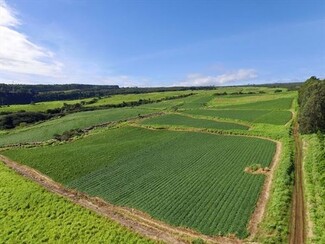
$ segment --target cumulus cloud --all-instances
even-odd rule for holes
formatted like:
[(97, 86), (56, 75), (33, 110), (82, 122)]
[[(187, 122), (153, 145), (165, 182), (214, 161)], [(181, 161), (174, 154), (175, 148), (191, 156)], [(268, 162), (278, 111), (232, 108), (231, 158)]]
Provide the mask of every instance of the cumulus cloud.
[(240, 69), (238, 70), (219, 75), (215, 76), (210, 76), (199, 74), (192, 74), (188, 75), (186, 79), (178, 84), (175, 85), (186, 86), (203, 86), (218, 85), (222, 85), (228, 83), (232, 83), (241, 81), (245, 81), (256, 78), (257, 76), (257, 72), (253, 69)]
[(34, 43), (24, 34), (18, 31), (17, 27), (21, 24), (14, 11), (8, 6), (4, 0), (0, 0), (0, 71), (10, 73), (18, 73), (36, 75), (55, 77), (60, 72), (63, 65), (55, 59), (54, 54), (50, 51)]

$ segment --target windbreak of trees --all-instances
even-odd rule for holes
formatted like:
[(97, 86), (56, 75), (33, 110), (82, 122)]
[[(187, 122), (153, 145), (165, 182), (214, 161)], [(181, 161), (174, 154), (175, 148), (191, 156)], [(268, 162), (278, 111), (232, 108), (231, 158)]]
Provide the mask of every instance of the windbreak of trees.
[(299, 91), (298, 102), (300, 109), (299, 115), (298, 117), (300, 132), (305, 134), (310, 133), (315, 133), (319, 131), (325, 133), (325, 79), (321, 80), (313, 76), (307, 80), (301, 87)]
[(86, 85), (78, 84), (56, 85), (18, 85), (0, 84), (0, 106), (16, 104), (27, 104), (35, 102), (39, 102), (61, 100), (69, 100), (82, 99), (92, 97), (99, 97), (120, 94), (133, 94), (155, 92), (175, 91), (192, 90), (201, 90), (216, 89), (212, 86), (206, 87), (162, 87), (140, 88), (135, 87), (125, 88), (121, 88), (116, 85)]

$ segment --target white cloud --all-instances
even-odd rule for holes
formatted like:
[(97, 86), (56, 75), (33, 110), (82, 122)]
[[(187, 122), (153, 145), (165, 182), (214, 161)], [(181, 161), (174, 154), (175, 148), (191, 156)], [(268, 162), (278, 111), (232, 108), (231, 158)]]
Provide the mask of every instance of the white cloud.
[(203, 86), (218, 85), (222, 85), (227, 83), (231, 83), (241, 81), (246, 81), (251, 79), (255, 79), (257, 76), (257, 72), (253, 69), (240, 69), (238, 70), (219, 75), (215, 76), (208, 76), (200, 74), (192, 74), (188, 75), (186, 79), (183, 81), (175, 85), (184, 86)]
[(35, 75), (56, 77), (61, 70), (63, 65), (59, 62), (55, 60), (54, 54), (50, 51), (31, 42), (26, 35), (15, 29), (20, 23), (13, 10), (2, 0), (0, 0), (0, 71), (10, 73), (18, 73)]
[(121, 87), (146, 87), (150, 86), (150, 82), (148, 79), (136, 77), (132, 77), (125, 75), (119, 75), (117, 76), (113, 76), (107, 77), (100, 79), (98, 83), (104, 85), (118, 85)]

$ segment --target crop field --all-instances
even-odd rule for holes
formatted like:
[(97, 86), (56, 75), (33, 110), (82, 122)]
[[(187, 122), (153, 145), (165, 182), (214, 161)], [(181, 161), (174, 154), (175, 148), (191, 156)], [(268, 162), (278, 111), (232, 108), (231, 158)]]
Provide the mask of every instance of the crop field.
[(154, 217), (176, 226), (185, 226), (209, 235), (236, 233), (239, 238), (247, 236), (247, 225), (254, 208), (264, 180), (264, 175), (252, 175), (244, 172), (245, 167), (254, 164), (260, 164), (264, 167), (269, 166), (275, 151), (275, 143), (263, 139), (235, 136), (227, 136), (188, 132), (174, 132), (166, 130), (151, 130), (140, 128), (126, 126), (118, 128), (111, 128), (67, 144), (26, 149), (15, 149), (3, 152), (4, 155), (35, 168), (64, 184), (92, 195), (99, 196), (114, 204), (136, 208), (148, 213)]
[(16, 112), (24, 110), (24, 111), (29, 112), (33, 111), (34, 112), (38, 112), (45, 111), (49, 109), (53, 109), (62, 107), (65, 104), (63, 103), (70, 104), (75, 104), (84, 101), (86, 102), (91, 100), (91, 98), (87, 98), (89, 99), (75, 100), (53, 101), (45, 102), (41, 102), (33, 104), (24, 104), (14, 105), (4, 106), (0, 106), (0, 112)]
[(293, 98), (289, 97), (285, 98), (280, 98), (272, 100), (263, 101), (246, 103), (247, 104), (231, 105), (223, 107), (221, 108), (234, 109), (253, 109), (258, 110), (256, 109), (267, 110), (288, 110), (291, 108), (292, 104)]
[(204, 107), (209, 101), (213, 99), (213, 95), (212, 97), (213, 92), (209, 91), (195, 91), (196, 94), (191, 96), (174, 100), (159, 102), (161, 103), (146, 104), (141, 106), (141, 107), (146, 108), (150, 108), (166, 110), (172, 110), (176, 108), (179, 109), (195, 109)]
[(290, 111), (283, 111), (261, 110), (233, 110), (235, 109), (227, 110), (222, 110), (202, 109), (198, 109), (194, 110), (188, 110), (182, 111), (182, 113), (205, 116), (216, 118), (225, 118), (234, 119), (256, 123), (264, 123), (278, 125), (284, 125), (290, 120), (292, 115)]
[[(239, 106), (244, 105), (244, 106), (255, 103), (262, 102), (270, 102), (274, 100), (283, 99), (287, 99), (287, 101), (294, 98), (297, 94), (296, 92), (288, 92), (276, 94), (266, 92), (268, 93), (262, 94), (251, 94), (233, 95), (215, 96), (208, 104), (209, 107), (214, 107), (219, 108), (230, 106)], [(272, 105), (268, 107), (270, 108), (268, 109), (279, 109), (276, 107), (278, 104), (275, 103), (273, 108)], [(280, 105), (283, 106), (281, 103), (288, 104), (289, 102), (287, 103), (281, 100), (281, 101)]]
[(101, 217), (90, 211), (76, 205), (68, 201), (63, 198), (48, 192), (35, 183), (25, 179), (11, 170), (0, 161), (0, 243), (39, 243), (43, 242), (52, 243), (148, 243), (155, 243), (136, 234), (116, 223), (106, 218)]
[(36, 125), (10, 131), (0, 134), (0, 146), (17, 143), (34, 142), (43, 141), (51, 139), (56, 134), (61, 134), (66, 131), (73, 129), (80, 129), (88, 127), (93, 125), (136, 117), (140, 114), (143, 115), (148, 114), (152, 112), (157, 112), (157, 111), (145, 109), (145, 110), (138, 108), (124, 108), (120, 109), (113, 109), (99, 110), (83, 112), (74, 113), (60, 118), (47, 121)]
[(250, 127), (242, 125), (233, 123), (221, 122), (219, 122), (211, 120), (201, 119), (197, 119), (177, 114), (168, 114), (166, 115), (160, 116), (144, 120), (141, 124), (148, 125), (156, 125), (181, 126), (197, 128), (217, 129), (220, 130), (230, 130), (234, 129), (241, 130), (246, 130)]
[(185, 91), (178, 91), (158, 92), (145, 93), (133, 94), (113, 95), (105, 98), (99, 99), (96, 103), (87, 105), (85, 106), (99, 106), (109, 104), (119, 104), (125, 102), (137, 101), (141, 99), (143, 100), (147, 99), (153, 100), (157, 100), (169, 97), (192, 93), (188, 90)]

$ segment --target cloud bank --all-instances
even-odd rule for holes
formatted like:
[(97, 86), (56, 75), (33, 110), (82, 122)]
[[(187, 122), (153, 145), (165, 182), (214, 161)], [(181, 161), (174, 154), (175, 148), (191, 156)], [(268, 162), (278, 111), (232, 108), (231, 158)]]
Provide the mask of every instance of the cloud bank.
[(7, 5), (5, 1), (0, 0), (0, 71), (3, 72), (17, 74), (25, 74), (45, 76), (56, 77), (61, 70), (63, 65), (55, 59), (54, 54), (50, 51), (30, 41), (27, 36), (16, 29), (21, 23), (12, 9)]
[(238, 70), (219, 75), (215, 76), (208, 76), (196, 73), (197, 74), (192, 74), (188, 75), (186, 79), (175, 85), (184, 86), (204, 86), (219, 85), (223, 85), (227, 83), (233, 83), (241, 81), (246, 81), (257, 78), (257, 72), (253, 69), (240, 69)]

